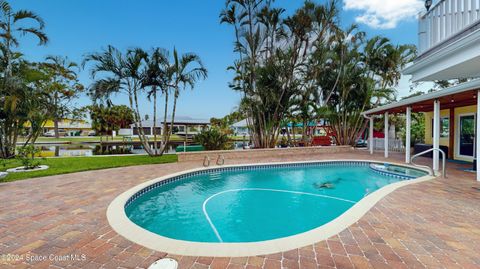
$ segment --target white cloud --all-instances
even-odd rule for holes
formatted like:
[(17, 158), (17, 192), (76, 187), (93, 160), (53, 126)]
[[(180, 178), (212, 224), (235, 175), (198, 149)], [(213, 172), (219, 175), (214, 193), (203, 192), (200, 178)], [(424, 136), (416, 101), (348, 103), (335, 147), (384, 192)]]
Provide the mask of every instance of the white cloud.
[(395, 28), (400, 21), (409, 20), (415, 18), (418, 13), (424, 8), (424, 2), (421, 0), (344, 0), (344, 10), (354, 10), (359, 11), (362, 13), (356, 17), (356, 21), (377, 29), (390, 29)]

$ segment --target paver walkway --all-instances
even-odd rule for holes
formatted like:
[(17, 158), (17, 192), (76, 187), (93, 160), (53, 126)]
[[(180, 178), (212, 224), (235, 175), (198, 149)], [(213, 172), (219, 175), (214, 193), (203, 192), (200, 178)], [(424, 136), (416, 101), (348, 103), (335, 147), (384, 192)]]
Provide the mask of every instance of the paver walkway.
[[(336, 236), (324, 241), (298, 249), (265, 256), (238, 258), (185, 257), (153, 251), (126, 240), (111, 229), (105, 215), (107, 206), (116, 196), (129, 188), (147, 180), (171, 173), (200, 166), (200, 163), (169, 164), (129, 167), (62, 175), (0, 184), (0, 268), (119, 268), (145, 268), (161, 257), (169, 256), (178, 260), (181, 268), (326, 268), (480, 268), (480, 191), (471, 187), (480, 188), (480, 184), (474, 180), (474, 174), (461, 171), (461, 164), (448, 163), (448, 179), (438, 179), (401, 188), (383, 199), (356, 223)], [(371, 156), (362, 151), (351, 154), (333, 154), (318, 156), (295, 156), (280, 159), (242, 160), (246, 162), (287, 161), (321, 159), (369, 159), (384, 160), (380, 154)], [(391, 160), (402, 162), (403, 155), (393, 154)], [(47, 260), (31, 260), (40, 256)]]

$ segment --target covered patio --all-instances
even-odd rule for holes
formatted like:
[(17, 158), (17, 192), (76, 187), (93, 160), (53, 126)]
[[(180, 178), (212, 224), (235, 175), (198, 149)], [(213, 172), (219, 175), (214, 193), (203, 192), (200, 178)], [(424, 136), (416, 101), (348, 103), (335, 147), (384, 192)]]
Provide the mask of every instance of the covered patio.
[[(480, 102), (478, 97), (480, 89), (480, 79), (476, 79), (455, 86), (426, 94), (413, 97), (366, 111), (362, 114), (370, 121), (369, 136), (369, 146), (370, 154), (373, 154), (373, 133), (374, 119), (383, 114), (385, 133), (388, 133), (389, 123), (389, 115), (394, 114), (405, 114), (406, 128), (406, 141), (405, 162), (411, 164), (412, 158), (410, 150), (411, 138), (411, 122), (412, 112), (433, 112), (432, 118), (433, 123), (432, 130), (432, 146), (433, 156), (432, 167), (436, 174), (440, 171), (440, 148), (441, 110), (448, 110), (449, 127), (448, 144), (449, 149), (445, 156), (450, 159), (454, 159), (456, 155), (460, 155), (459, 150), (461, 142), (460, 137), (462, 135), (459, 130), (461, 127), (461, 122), (455, 122), (460, 119), (458, 110), (467, 107), (474, 109), (471, 113), (465, 114), (469, 116), (474, 125), (472, 143), (470, 143), (471, 151), (471, 155), (469, 161), (480, 160), (480, 151), (476, 151), (476, 146), (480, 141), (480, 117), (475, 116), (480, 114)], [(384, 141), (384, 157), (389, 158), (388, 141), (388, 136), (386, 136)], [(476, 161), (476, 179), (480, 182), (480, 164)], [(430, 134), (425, 133), (425, 137)]]

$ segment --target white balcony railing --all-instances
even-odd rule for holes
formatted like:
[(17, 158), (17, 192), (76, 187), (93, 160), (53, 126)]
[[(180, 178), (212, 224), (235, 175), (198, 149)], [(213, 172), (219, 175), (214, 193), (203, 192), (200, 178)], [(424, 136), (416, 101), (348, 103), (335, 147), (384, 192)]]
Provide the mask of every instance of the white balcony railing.
[(467, 29), (480, 20), (480, 0), (438, 0), (431, 8), (429, 12), (420, 14), (419, 23), (419, 55), (438, 45), (455, 35)]

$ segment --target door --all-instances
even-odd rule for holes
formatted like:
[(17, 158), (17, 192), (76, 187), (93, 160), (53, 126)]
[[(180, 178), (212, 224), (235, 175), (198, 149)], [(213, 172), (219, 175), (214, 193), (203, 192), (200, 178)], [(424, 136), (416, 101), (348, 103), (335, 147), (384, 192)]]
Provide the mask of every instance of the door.
[(460, 115), (459, 120), (459, 125), (458, 148), (458, 155), (464, 157), (474, 157), (475, 141), (475, 117), (472, 113), (471, 115)]

